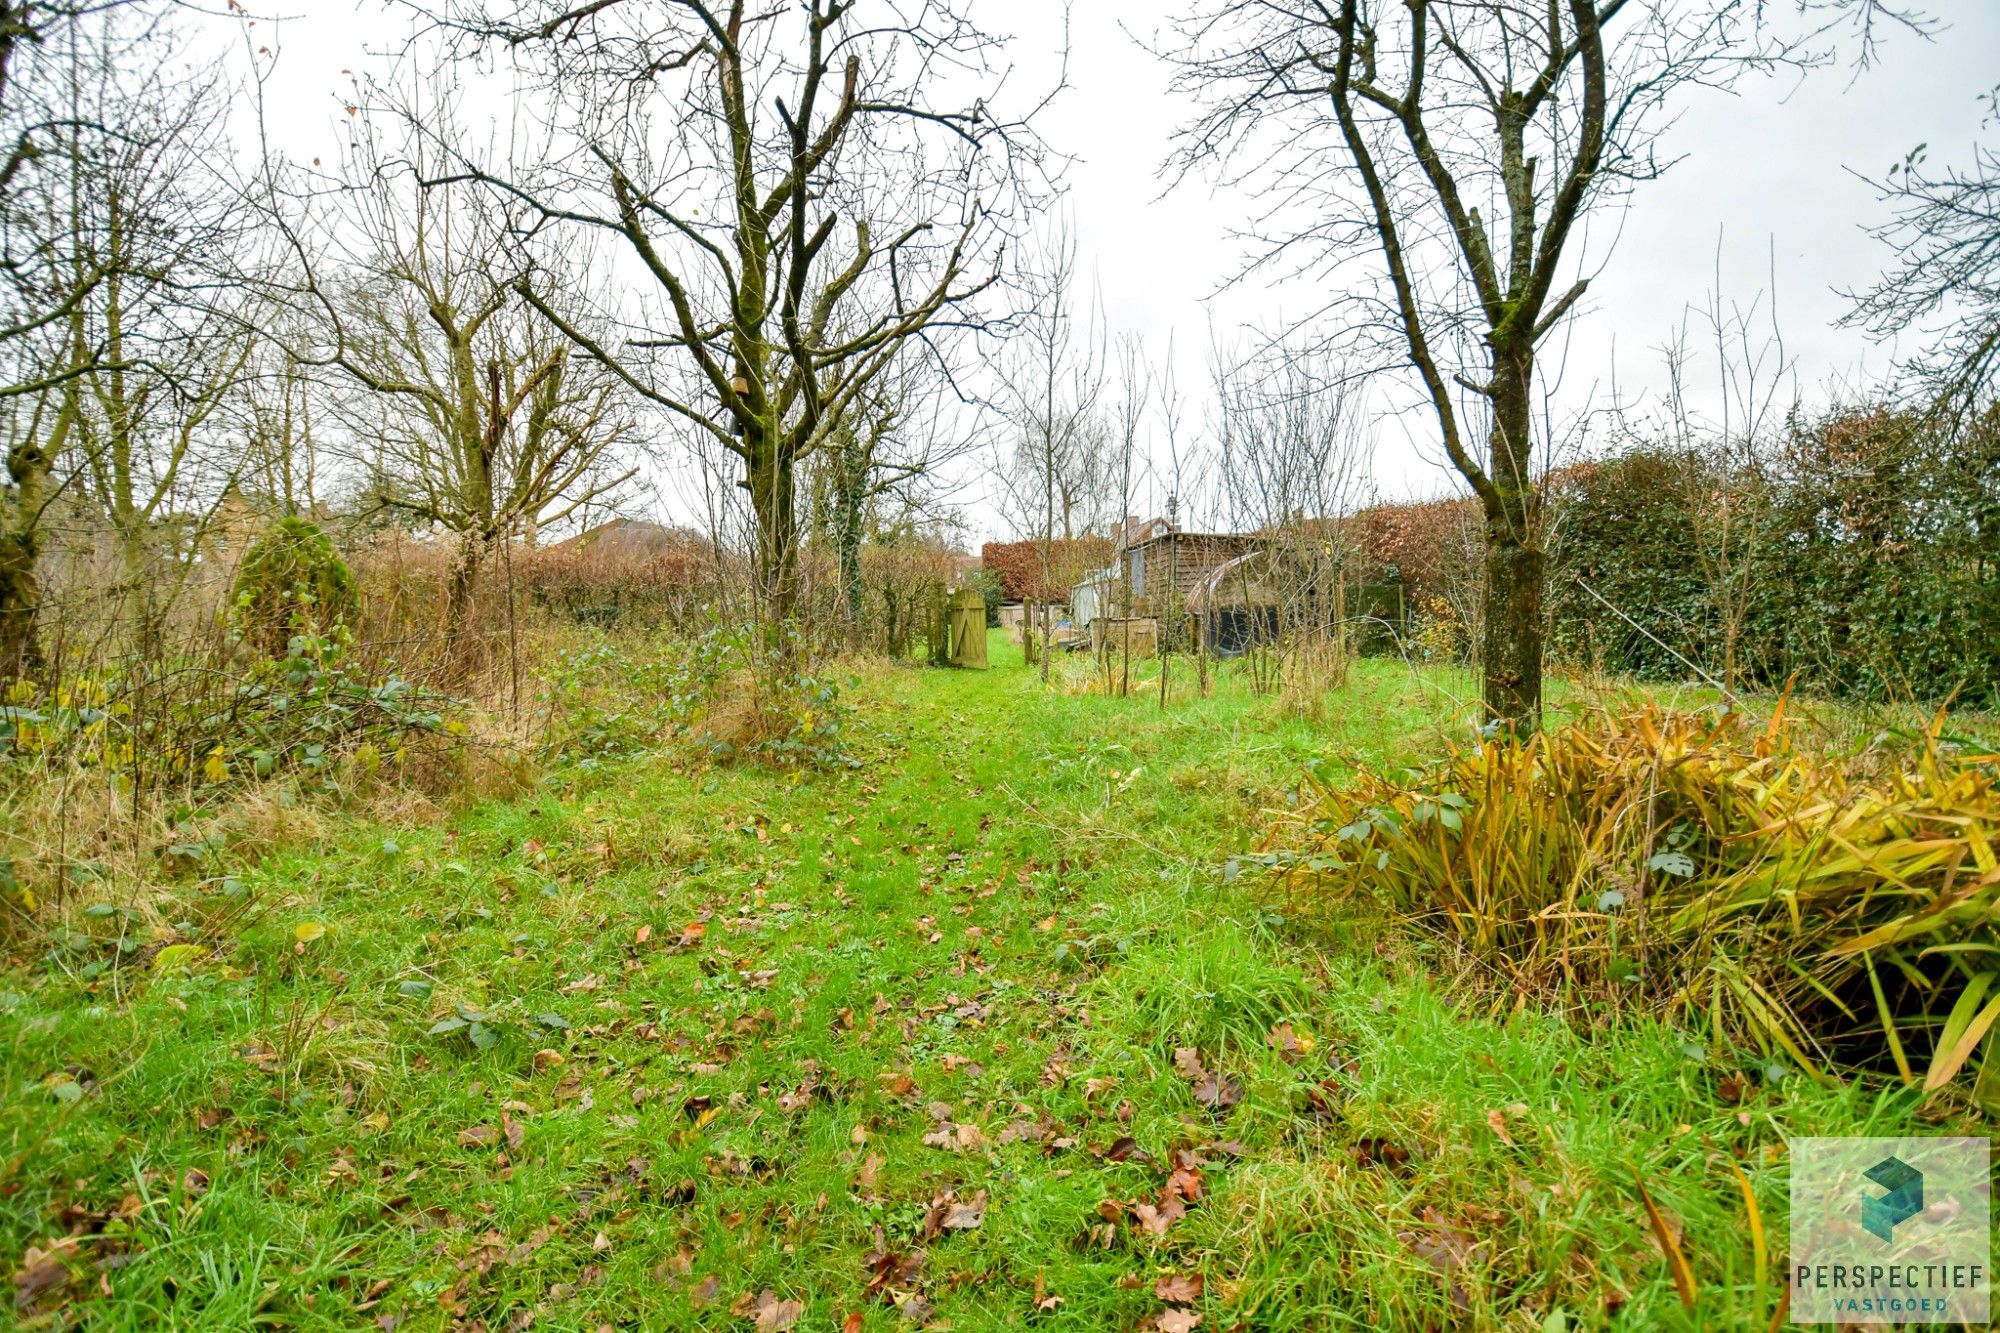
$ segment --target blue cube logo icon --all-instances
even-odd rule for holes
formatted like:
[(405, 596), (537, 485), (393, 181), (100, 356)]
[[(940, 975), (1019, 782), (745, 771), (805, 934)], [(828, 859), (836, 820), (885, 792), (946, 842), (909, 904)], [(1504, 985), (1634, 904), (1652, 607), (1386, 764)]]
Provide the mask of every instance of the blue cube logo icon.
[(1869, 1233), (1886, 1242), (1893, 1241), (1896, 1227), (1921, 1212), (1924, 1208), (1923, 1173), (1894, 1156), (1888, 1156), (1867, 1171), (1864, 1177), (1886, 1191), (1882, 1196), (1864, 1198), (1862, 1208), (1862, 1225)]

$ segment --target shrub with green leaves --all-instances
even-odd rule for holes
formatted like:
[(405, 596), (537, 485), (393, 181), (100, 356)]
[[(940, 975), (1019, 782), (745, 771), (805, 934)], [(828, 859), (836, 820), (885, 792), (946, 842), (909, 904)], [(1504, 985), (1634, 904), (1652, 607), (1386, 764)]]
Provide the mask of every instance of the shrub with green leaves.
[(755, 628), (714, 619), (703, 632), (690, 637), (649, 639), (641, 645), (604, 635), (558, 657), (547, 675), (543, 701), (549, 713), (542, 754), (549, 760), (566, 759), (582, 767), (662, 748), (677, 740), (692, 738), (716, 761), (747, 759), (777, 767), (855, 767), (840, 732), (854, 710), (842, 700), (839, 682), (801, 664), (803, 652), (793, 631), (788, 651), (764, 642)]
[(359, 601), (355, 578), (324, 531), (306, 518), (287, 516), (279, 520), (250, 546), (239, 568), (232, 592), (233, 622), (247, 644), (266, 657), (284, 658), (295, 635), (321, 635), (340, 627), (351, 626), (358, 619)]

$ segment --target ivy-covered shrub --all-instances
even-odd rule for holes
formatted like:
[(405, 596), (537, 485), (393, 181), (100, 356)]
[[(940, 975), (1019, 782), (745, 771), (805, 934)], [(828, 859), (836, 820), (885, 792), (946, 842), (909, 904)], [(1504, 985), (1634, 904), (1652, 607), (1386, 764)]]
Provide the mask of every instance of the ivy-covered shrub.
[(299, 516), (283, 517), (249, 547), (239, 568), (232, 592), (233, 622), (247, 644), (266, 658), (285, 658), (295, 635), (320, 635), (339, 627), (352, 626), (358, 618), (358, 595), (353, 575), (321, 527)]

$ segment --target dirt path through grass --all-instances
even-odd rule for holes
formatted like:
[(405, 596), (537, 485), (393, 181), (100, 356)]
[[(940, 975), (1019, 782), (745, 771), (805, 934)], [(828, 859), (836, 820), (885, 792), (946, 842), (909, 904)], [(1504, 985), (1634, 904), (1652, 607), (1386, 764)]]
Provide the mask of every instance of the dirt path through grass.
[[(1728, 1152), (1740, 1157), (1771, 1225), (1783, 1208), (1775, 1147), (1787, 1133), (1855, 1133), (1908, 1122), (1905, 1104), (1720, 1065), (1643, 1021), (1587, 1042), (1529, 1010), (1494, 1020), (1456, 1008), (1429, 979), (1420, 948), (1370, 924), (1313, 943), (1270, 911), (1228, 865), (1306, 760), (1330, 743), (1378, 760), (1419, 747), (1438, 701), (1403, 672), (1366, 663), (1333, 725), (1281, 721), (1234, 685), (1188, 705), (1044, 694), (997, 638), (993, 672), (882, 671), (859, 686), (855, 772), (804, 777), (654, 758), (556, 775), (538, 794), (419, 830), (363, 827), (182, 895), (188, 933), (217, 952), (187, 973), (120, 973), (85, 987), (26, 955), (0, 981), (9, 1035), (0, 1216), (25, 1318), (117, 1328), (950, 1328), (1203, 1329), (1765, 1326), (1777, 1278), (1758, 1279)], [(1699, 1316), (1684, 1314), (1630, 1184), (1636, 1168), (1674, 1220), (1703, 1284)]]

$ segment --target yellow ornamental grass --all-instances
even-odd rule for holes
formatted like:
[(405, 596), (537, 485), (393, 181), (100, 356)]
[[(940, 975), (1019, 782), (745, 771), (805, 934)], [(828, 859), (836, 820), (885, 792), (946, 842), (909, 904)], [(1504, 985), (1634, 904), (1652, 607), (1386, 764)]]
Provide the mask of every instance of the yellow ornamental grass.
[(1406, 782), (1367, 773), (1338, 789), (1315, 777), (1311, 799), (1279, 817), (1266, 851), (1298, 908), (1327, 895), (1368, 895), (1457, 938), (1520, 985), (1584, 1006), (1640, 1003), (1791, 1058), (1817, 1078), (1843, 1067), (1882, 1068), (1936, 1092), (1976, 1069), (1981, 1097), (2000, 1096), (2000, 926), (2000, 765), (1992, 755), (1954, 752), (1933, 732), (1898, 766), (1833, 757), (1807, 749), (1781, 707), (1763, 727), (1730, 713), (1655, 710), (1596, 716), (1524, 741), (1505, 738), (1455, 752)]

